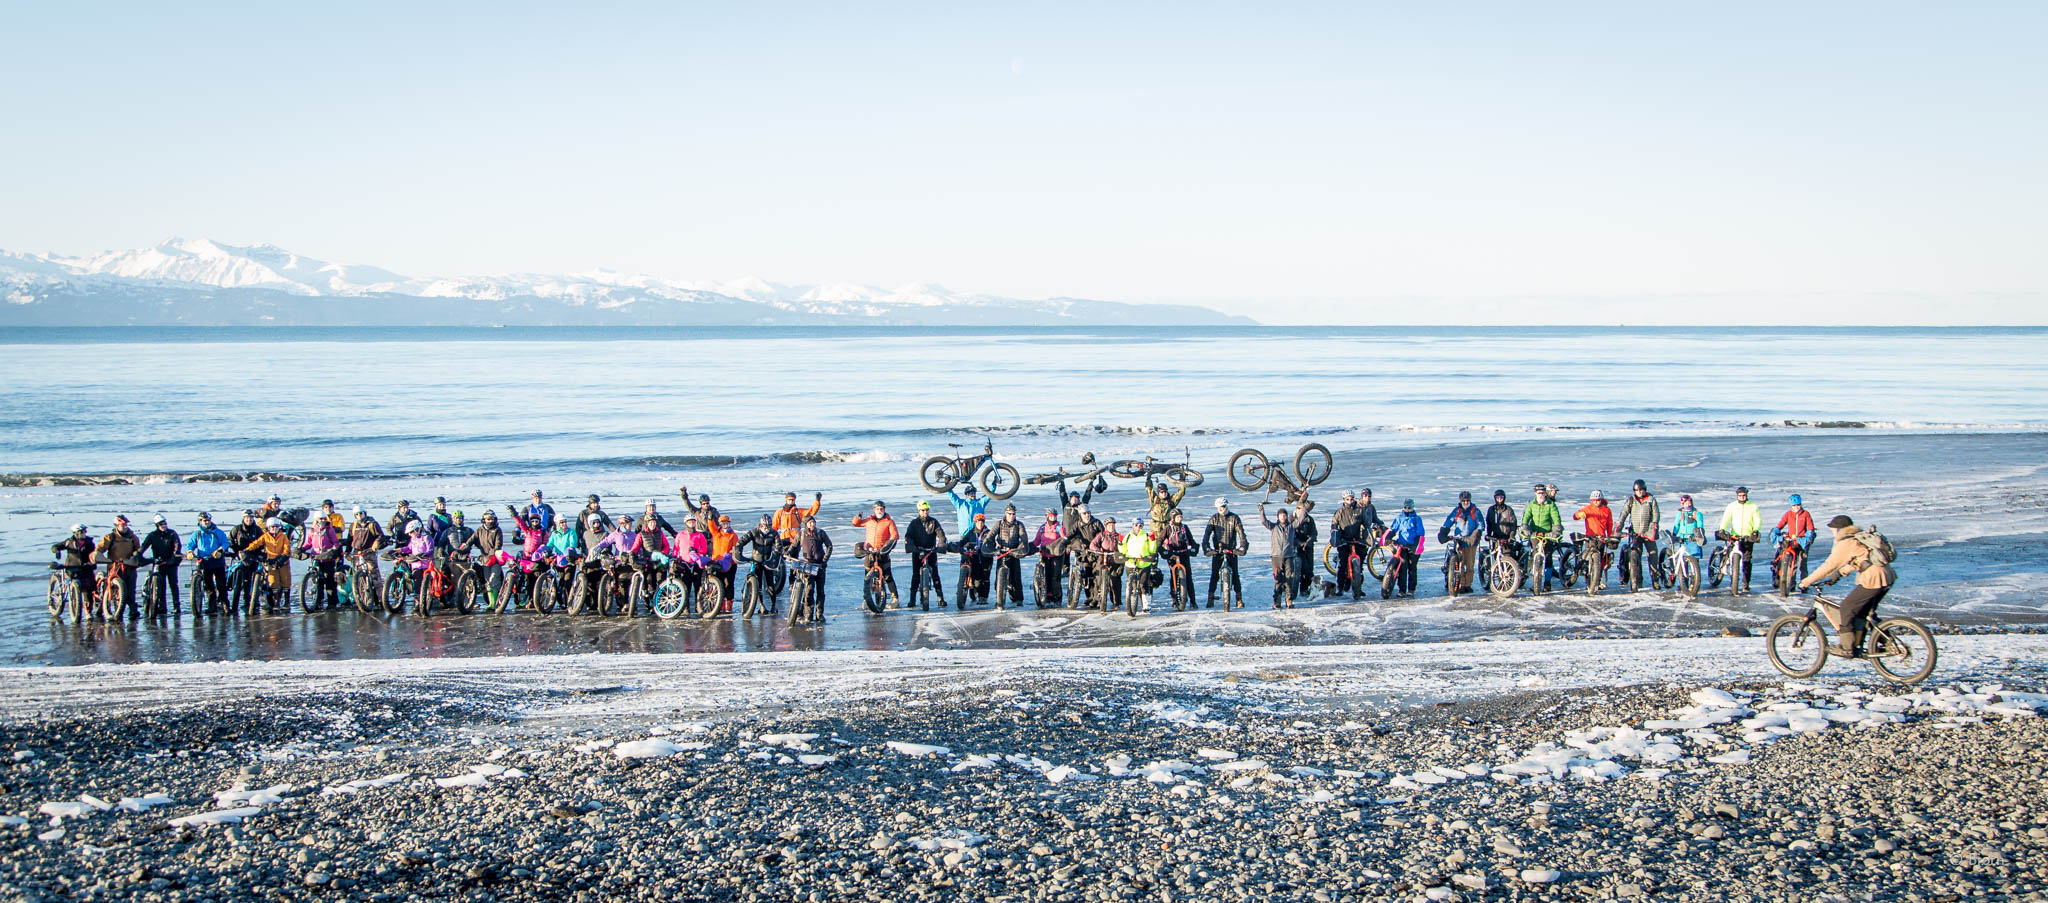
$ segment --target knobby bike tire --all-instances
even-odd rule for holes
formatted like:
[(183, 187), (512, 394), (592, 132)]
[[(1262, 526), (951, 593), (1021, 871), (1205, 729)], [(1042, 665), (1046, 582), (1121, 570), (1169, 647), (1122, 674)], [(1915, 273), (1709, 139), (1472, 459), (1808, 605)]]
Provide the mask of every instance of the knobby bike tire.
[(1124, 459), (1111, 462), (1107, 469), (1110, 475), (1125, 479), (1135, 479), (1143, 477), (1150, 471), (1146, 462), (1133, 459)]
[(870, 614), (882, 614), (886, 607), (886, 597), (885, 584), (879, 572), (871, 567), (867, 573), (863, 585), (863, 605)]
[(1205, 475), (1201, 472), (1185, 466), (1177, 465), (1168, 468), (1163, 475), (1165, 479), (1183, 488), (1191, 488), (1199, 486), (1205, 481)]
[[(674, 619), (680, 616), (689, 605), (688, 589), (679, 579), (671, 577), (663, 581), (657, 588), (652, 609), (657, 618), (667, 620)], [(628, 599), (638, 596), (637, 587), (641, 577), (635, 574), (628, 589)]]
[(1015, 467), (1006, 463), (993, 463), (981, 476), (980, 483), (984, 491), (994, 500), (1006, 500), (1013, 497), (1019, 490), (1022, 484), (1020, 475)]
[(750, 571), (742, 587), (741, 594), (741, 609), (742, 617), (751, 619), (757, 615), (760, 605), (762, 576), (756, 571)]
[(1489, 571), (1489, 587), (1496, 598), (1509, 599), (1520, 586), (1522, 578), (1522, 568), (1512, 555), (1497, 553), (1492, 556)]
[(696, 614), (701, 620), (714, 618), (722, 613), (724, 600), (723, 585), (715, 573), (708, 569), (699, 577), (696, 594)]
[(1818, 673), (1825, 665), (1829, 654), (1825, 637), (1817, 623), (1803, 616), (1787, 615), (1777, 619), (1766, 629), (1765, 638), (1767, 655), (1773, 666), (1786, 675), (1796, 678), (1808, 678)]
[(1781, 598), (1789, 599), (1796, 590), (1798, 578), (1798, 569), (1796, 556), (1784, 556), (1777, 562), (1776, 587)]
[(126, 609), (126, 589), (123, 581), (109, 576), (103, 582), (104, 584), (100, 591), (100, 615), (103, 620), (112, 621), (120, 620)]
[(50, 615), (59, 620), (63, 620), (66, 614), (68, 578), (64, 574), (54, 572), (50, 575), (48, 586), (46, 590), (46, 604)]
[(1894, 618), (1879, 622), (1871, 639), (1871, 664), (1881, 675), (1894, 682), (1907, 685), (1917, 684), (1930, 676), (1937, 663), (1938, 651), (1933, 634), (1923, 625), (1912, 618)]
[(316, 571), (309, 567), (308, 571), (301, 577), (299, 589), (299, 602), (302, 613), (312, 613), (318, 610), (318, 595), (316, 585)]
[(1302, 446), (1293, 460), (1293, 469), (1298, 480), (1303, 484), (1304, 488), (1319, 485), (1329, 478), (1333, 470), (1333, 457), (1329, 449), (1321, 443), (1310, 442)]
[(1263, 453), (1254, 449), (1241, 449), (1233, 454), (1227, 464), (1226, 475), (1229, 482), (1240, 491), (1247, 492), (1255, 491), (1265, 485), (1269, 477), (1271, 464)]
[(205, 582), (202, 574), (203, 566), (196, 562), (190, 579), (188, 597), (191, 601), (191, 610), (194, 617), (198, 617), (201, 613), (204, 597)]
[(957, 485), (961, 478), (954, 459), (948, 456), (932, 456), (925, 461), (919, 470), (920, 481), (927, 490), (936, 493), (947, 493)]
[(383, 594), (384, 603), (388, 613), (395, 614), (403, 611), (408, 588), (402, 565), (395, 568), (393, 572), (386, 577)]

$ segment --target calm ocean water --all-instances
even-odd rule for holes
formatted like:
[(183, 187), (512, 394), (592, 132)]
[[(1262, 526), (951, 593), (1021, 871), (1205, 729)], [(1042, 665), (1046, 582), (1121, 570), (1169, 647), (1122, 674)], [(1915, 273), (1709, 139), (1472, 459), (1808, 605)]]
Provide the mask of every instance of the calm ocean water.
[(262, 471), (298, 476), (508, 475), (907, 462), (986, 435), (1004, 455), (1056, 462), (1089, 450), (1111, 454), (1192, 450), (1219, 458), (1241, 444), (1315, 437), (1341, 448), (1454, 430), (1717, 429), (1788, 420), (1910, 425), (2048, 425), (2048, 329), (1183, 329), (1045, 330), (539, 329), (414, 330), (341, 328), (257, 330), (0, 330), (0, 473), (180, 475)]
[[(852, 572), (829, 582), (831, 626), (808, 635), (776, 627), (453, 622), (382, 621), (345, 615), (141, 629), (52, 627), (39, 609), (47, 548), (73, 520), (102, 531), (113, 514), (165, 513), (184, 531), (196, 510), (232, 513), (278, 491), (294, 506), (329, 497), (386, 516), (396, 499), (446, 495), (458, 509), (505, 505), (540, 487), (565, 508), (598, 491), (616, 514), (655, 498), (669, 511), (678, 485), (705, 492), (742, 522), (772, 506), (784, 490), (825, 492), (827, 519), (847, 549), (857, 537), (845, 520), (877, 496), (904, 512), (920, 497), (915, 465), (951, 442), (992, 444), (1027, 473), (1075, 464), (1079, 455), (1189, 457), (1211, 476), (1199, 495), (1230, 494), (1220, 464), (1237, 447), (1287, 453), (1310, 438), (1338, 451), (1338, 477), (1318, 497), (1355, 485), (1377, 485), (1387, 501), (1413, 495), (1434, 518), (1459, 489), (1518, 488), (1543, 475), (1577, 493), (1647, 476), (1660, 493), (1723, 493), (1744, 480), (1777, 505), (1786, 491), (1804, 491), (1812, 504), (1885, 512), (1891, 523), (1933, 547), (1926, 566), (2001, 577), (1967, 594), (1923, 601), (1996, 613), (2021, 604), (2039, 575), (2004, 567), (2034, 554), (2048, 511), (2006, 502), (2005, 493), (2039, 484), (2048, 405), (2048, 329), (1344, 329), (1116, 330), (712, 329), (582, 330), (508, 329), (0, 330), (0, 645), (0, 663), (566, 651), (868, 647), (984, 642), (986, 630), (943, 615), (858, 616)], [(1138, 484), (1114, 481), (1098, 510), (1136, 510)], [(1331, 641), (1440, 635), (1436, 629), (1333, 635)], [(1033, 521), (1051, 493), (1028, 487), (1016, 500)], [(1864, 428), (1785, 428), (1784, 421), (1868, 425)], [(1978, 508), (2001, 512), (1995, 520), (1957, 515)]]

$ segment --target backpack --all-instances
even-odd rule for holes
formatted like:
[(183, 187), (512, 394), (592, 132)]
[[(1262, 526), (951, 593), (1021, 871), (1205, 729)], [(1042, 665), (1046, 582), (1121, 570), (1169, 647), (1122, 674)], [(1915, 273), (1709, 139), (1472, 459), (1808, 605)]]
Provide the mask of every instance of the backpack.
[(1865, 526), (1851, 537), (1866, 548), (1866, 563), (1863, 567), (1888, 567), (1896, 557), (1894, 548), (1885, 536), (1873, 528)]

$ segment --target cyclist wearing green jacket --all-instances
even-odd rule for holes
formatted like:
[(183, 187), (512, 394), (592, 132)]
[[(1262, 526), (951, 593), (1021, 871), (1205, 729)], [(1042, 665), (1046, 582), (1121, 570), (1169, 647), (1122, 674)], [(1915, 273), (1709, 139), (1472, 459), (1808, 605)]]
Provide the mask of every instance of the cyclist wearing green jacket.
[(1171, 515), (1178, 507), (1188, 490), (1187, 486), (1170, 487), (1165, 481), (1151, 485), (1149, 514), (1147, 524), (1159, 528), (1169, 523)]
[[(1533, 498), (1522, 511), (1522, 528), (1530, 538), (1530, 570), (1534, 571), (1539, 560), (1543, 568), (1540, 577), (1546, 589), (1554, 576), (1554, 555), (1563, 536), (1562, 519), (1557, 506), (1543, 483), (1536, 483), (1533, 488)], [(1532, 581), (1539, 578), (1532, 573)]]

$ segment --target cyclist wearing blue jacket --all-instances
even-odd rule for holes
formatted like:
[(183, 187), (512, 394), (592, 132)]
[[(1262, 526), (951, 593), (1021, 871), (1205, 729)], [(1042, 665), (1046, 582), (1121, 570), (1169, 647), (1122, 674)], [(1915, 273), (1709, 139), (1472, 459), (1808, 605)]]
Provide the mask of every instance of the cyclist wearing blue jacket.
[(539, 490), (534, 490), (531, 495), (532, 502), (523, 512), (525, 519), (537, 530), (545, 534), (551, 529), (556, 519), (554, 509), (543, 500), (543, 493)]
[(1412, 596), (1416, 583), (1415, 570), (1417, 561), (1422, 550), (1425, 528), (1419, 516), (1415, 511), (1413, 499), (1404, 500), (1402, 511), (1395, 517), (1382, 537), (1382, 543), (1391, 548), (1398, 561), (1395, 590), (1403, 595)]
[(976, 488), (972, 485), (965, 485), (964, 496), (959, 485), (948, 491), (948, 496), (956, 511), (956, 522), (959, 536), (966, 537), (974, 532), (976, 517), (984, 514), (989, 500), (980, 497)]
[[(196, 561), (199, 571), (200, 593), (207, 597), (207, 608), (216, 612), (225, 600), (227, 591), (225, 573), (226, 558), (232, 553), (232, 546), (226, 533), (213, 523), (209, 513), (200, 512), (197, 519), (197, 527), (185, 544), (185, 552)], [(195, 617), (198, 612), (201, 600), (195, 596), (193, 600)]]

